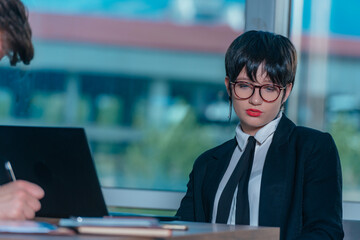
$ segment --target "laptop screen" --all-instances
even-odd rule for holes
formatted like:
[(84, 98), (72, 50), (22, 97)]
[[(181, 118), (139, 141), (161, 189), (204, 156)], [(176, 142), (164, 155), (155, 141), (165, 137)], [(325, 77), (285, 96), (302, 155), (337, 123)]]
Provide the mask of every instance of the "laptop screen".
[(5, 126), (0, 126), (0, 182), (4, 183), (9, 181), (4, 165), (6, 161), (10, 162), (17, 179), (23, 179), (37, 184), (43, 188), (45, 192), (45, 196), (41, 201), (42, 209), (35, 215), (39, 217), (53, 217), (60, 218), (74, 216), (100, 217), (108, 214), (86, 136), (83, 128), (43, 127)]

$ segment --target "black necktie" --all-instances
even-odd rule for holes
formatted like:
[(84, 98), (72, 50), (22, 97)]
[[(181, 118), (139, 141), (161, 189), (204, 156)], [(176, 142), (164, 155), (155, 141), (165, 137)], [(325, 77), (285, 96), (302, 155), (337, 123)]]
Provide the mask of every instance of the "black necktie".
[(219, 200), (217, 212), (216, 223), (227, 223), (229, 216), (231, 205), (236, 187), (238, 185), (238, 190), (236, 208), (236, 224), (242, 224), (249, 225), (249, 213), (248, 190), (248, 184), (253, 162), (254, 153), (256, 142), (255, 138), (252, 136), (250, 136), (246, 147), (232, 174), (221, 195)]

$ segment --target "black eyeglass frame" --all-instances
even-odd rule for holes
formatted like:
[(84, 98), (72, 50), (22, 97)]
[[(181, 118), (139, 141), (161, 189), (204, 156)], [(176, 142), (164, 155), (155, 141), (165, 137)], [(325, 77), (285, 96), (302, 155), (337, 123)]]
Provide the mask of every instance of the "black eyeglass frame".
[[(255, 85), (251, 83), (243, 81), (237, 81), (235, 82), (230, 82), (230, 84), (234, 85), (234, 93), (237, 99), (240, 100), (246, 100), (252, 97), (254, 93), (256, 88), (259, 88), (259, 94), (262, 100), (268, 103), (270, 103), (275, 102), (279, 97), (282, 89), (283, 90), (287, 88), (279, 86), (281, 85), (273, 84)], [(235, 85), (240, 83), (247, 84), (251, 86), (252, 86), (252, 93), (249, 97), (245, 98), (242, 98), (240, 97), (236, 94)], [(278, 94), (278, 95), (274, 100), (270, 101), (264, 99), (261, 93), (261, 88), (268, 86), (275, 87), (279, 89)]]

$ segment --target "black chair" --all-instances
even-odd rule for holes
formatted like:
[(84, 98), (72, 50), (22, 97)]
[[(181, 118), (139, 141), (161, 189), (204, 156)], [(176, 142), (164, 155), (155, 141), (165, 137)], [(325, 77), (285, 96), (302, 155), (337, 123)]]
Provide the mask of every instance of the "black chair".
[(343, 220), (343, 227), (345, 235), (344, 240), (360, 240), (360, 221), (352, 220)]

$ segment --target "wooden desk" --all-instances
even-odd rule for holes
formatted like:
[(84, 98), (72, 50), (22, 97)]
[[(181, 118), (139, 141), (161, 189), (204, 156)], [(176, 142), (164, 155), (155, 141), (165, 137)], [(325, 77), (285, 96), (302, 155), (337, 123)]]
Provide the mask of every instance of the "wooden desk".
[[(173, 231), (173, 236), (165, 239), (192, 240), (200, 240), (204, 239), (209, 240), (230, 240), (234, 239), (241, 240), (258, 240), (262, 239), (271, 240), (279, 240), (279, 228), (260, 227), (240, 226), (233, 226), (222, 224), (197, 223), (191, 222), (178, 222), (168, 222), (172, 224), (183, 224), (187, 225), (189, 229), (186, 231)], [(153, 238), (125, 237), (117, 237), (81, 235), (65, 236), (36, 235), (14, 234), (0, 234), (0, 239), (35, 240), (43, 240), (47, 239), (54, 240), (84, 240), (86, 239), (111, 240), (117, 239), (122, 240), (126, 240), (155, 239)]]
[(169, 239), (185, 239), (190, 240), (203, 239), (210, 240), (214, 239), (228, 240), (232, 239), (245, 240), (264, 240), (262, 239), (271, 240), (280, 240), (280, 228), (258, 227), (244, 226), (236, 225), (238, 226), (222, 224), (217, 224), (186, 222), (173, 222), (175, 223), (184, 224), (189, 227), (188, 231), (174, 231), (173, 236)]

